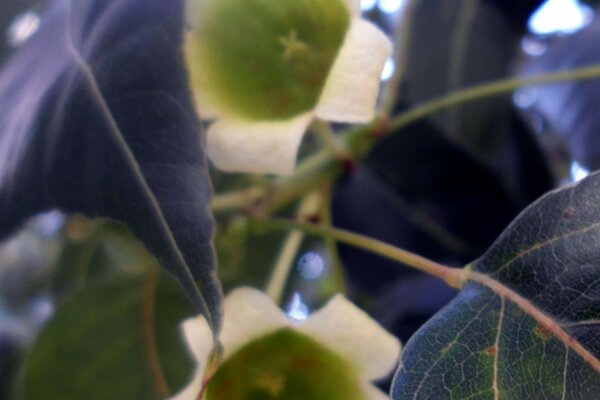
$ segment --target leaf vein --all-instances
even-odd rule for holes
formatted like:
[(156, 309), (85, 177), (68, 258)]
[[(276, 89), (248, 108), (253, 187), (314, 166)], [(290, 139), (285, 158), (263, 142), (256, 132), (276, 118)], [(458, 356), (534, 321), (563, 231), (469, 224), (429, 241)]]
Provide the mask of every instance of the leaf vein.
[(143, 190), (159, 223), (163, 228), (164, 234), (180, 265), (184, 267), (182, 271), (187, 279), (193, 284), (191, 286), (196, 289), (196, 300), (212, 329), (214, 334), (216, 334), (215, 322), (212, 320), (212, 316), (204, 298), (201, 293), (185, 259), (177, 243), (160, 205), (155, 195), (152, 191), (147, 181), (135, 156), (130, 148), (101, 91), (91, 68), (76, 47), (73, 40), (71, 23), (72, 5), (72, 0), (67, 2), (67, 12), (68, 20), (66, 26), (66, 41), (69, 51), (73, 57), (74, 61), (79, 68), (88, 87), (102, 114), (109, 126), (114, 138), (117, 142), (119, 148), (122, 152)]
[(527, 249), (523, 250), (518, 253), (513, 257), (500, 266), (492, 275), (497, 275), (501, 272), (507, 268), (516, 261), (524, 256), (532, 253), (556, 242), (574, 235), (580, 234), (600, 227), (600, 222), (597, 222), (584, 228), (578, 229), (560, 236), (558, 236), (543, 242), (537, 243)]
[(466, 271), (466, 279), (480, 284), (487, 287), (500, 296), (505, 297), (512, 302), (528, 315), (538, 322), (554, 336), (564, 344), (573, 350), (591, 366), (595, 370), (600, 374), (600, 361), (575, 338), (565, 331), (560, 324), (515, 291), (487, 275), (473, 271)]
[(494, 347), (494, 363), (493, 369), (494, 371), (493, 382), (494, 400), (500, 400), (500, 394), (498, 382), (499, 378), (499, 366), (500, 340), (504, 321), (506, 301), (505, 297), (500, 297), (501, 301), (501, 305), (498, 322), (498, 327), (495, 340)]

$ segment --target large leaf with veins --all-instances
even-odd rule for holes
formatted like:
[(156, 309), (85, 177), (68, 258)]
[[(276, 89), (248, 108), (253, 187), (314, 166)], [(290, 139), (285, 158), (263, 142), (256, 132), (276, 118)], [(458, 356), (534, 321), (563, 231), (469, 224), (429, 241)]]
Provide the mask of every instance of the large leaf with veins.
[(70, 212), (81, 212), (93, 217), (109, 217), (126, 222), (168, 270), (177, 277), (201, 313), (205, 314), (216, 332), (219, 328), (221, 291), (215, 276), (212, 242), (213, 222), (209, 207), (211, 191), (199, 125), (188, 89), (181, 48), (184, 30), (184, 0), (57, 0), (44, 16), (40, 29), (14, 56), (4, 67), (0, 76), (0, 237), (9, 235), (29, 216), (40, 211), (55, 208)]
[(576, 185), (558, 190), (543, 197), (523, 212), (506, 230), (485, 254), (465, 271), (465, 285), (459, 296), (422, 328), (408, 343), (403, 353), (401, 365), (395, 377), (392, 392), (393, 399), (551, 399), (598, 400), (600, 393), (600, 173), (596, 173)]

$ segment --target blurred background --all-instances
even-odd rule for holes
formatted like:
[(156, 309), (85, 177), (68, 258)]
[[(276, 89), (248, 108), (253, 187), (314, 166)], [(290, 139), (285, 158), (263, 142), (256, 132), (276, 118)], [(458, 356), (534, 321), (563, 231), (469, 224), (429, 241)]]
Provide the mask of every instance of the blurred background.
[[(334, 225), (382, 240), (446, 264), (461, 267), (480, 256), (520, 211), (546, 191), (581, 179), (600, 166), (600, 141), (596, 139), (599, 124), (600, 81), (584, 81), (520, 89), (512, 93), (448, 109), (381, 140), (364, 160), (327, 189), (329, 212)], [(156, 306), (153, 323), (168, 385), (173, 392), (187, 381), (192, 365), (178, 339), (177, 322), (194, 312), (179, 289), (122, 225), (52, 212), (31, 220), (19, 234), (0, 245), (0, 399), (38, 398), (35, 391), (24, 393), (23, 386), (45, 386), (44, 368), (55, 363), (71, 370), (88, 366), (85, 350), (97, 344), (99, 353), (110, 340), (137, 342), (148, 302)], [(362, 0), (362, 13), (396, 39), (396, 54), (387, 63), (382, 75), (383, 90), (398, 90), (397, 113), (451, 91), (494, 80), (576, 68), (600, 62), (600, 20), (596, 18), (598, 1), (556, 0)], [(344, 292), (404, 341), (456, 294), (439, 281), (363, 251), (307, 238), (294, 261), (294, 268), (286, 288), (285, 308), (292, 319), (303, 320), (336, 292)], [(218, 213), (217, 249), (219, 256), (219, 273), (226, 291), (241, 284), (264, 288), (286, 234), (258, 230), (244, 211)], [(2, 0), (0, 7), (0, 66), (37, 30), (46, 1)], [(99, 389), (116, 380), (125, 388), (135, 384), (117, 376), (142, 361), (143, 345), (130, 345), (125, 353), (105, 360), (96, 368), (108, 368), (121, 360), (124, 364), (98, 384)], [(213, 171), (215, 193), (268, 183), (268, 177), (228, 175)], [(309, 136), (303, 145), (302, 154), (311, 154), (319, 141)], [(293, 217), (295, 208), (290, 206), (279, 214)], [(81, 341), (81, 346), (65, 351), (70, 341)], [(130, 288), (130, 296), (116, 294), (124, 286)], [(153, 385), (150, 373), (141, 384)], [(111, 330), (96, 330), (104, 322)]]

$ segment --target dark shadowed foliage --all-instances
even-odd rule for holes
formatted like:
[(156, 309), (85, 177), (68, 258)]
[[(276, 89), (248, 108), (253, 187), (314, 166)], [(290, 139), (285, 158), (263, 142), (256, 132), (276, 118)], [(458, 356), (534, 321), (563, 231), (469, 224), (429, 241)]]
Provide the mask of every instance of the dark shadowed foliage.
[(57, 0), (45, 14), (40, 29), (4, 66), (0, 79), (0, 236), (7, 236), (16, 230), (28, 216), (55, 207), (67, 212), (81, 212), (93, 217), (107, 217), (126, 222), (166, 268), (178, 278), (199, 311), (206, 315), (215, 330), (219, 329), (221, 291), (216, 279), (212, 244), (213, 222), (209, 207), (211, 192), (199, 123), (190, 97), (182, 56), (182, 43), (185, 25), (184, 0)]

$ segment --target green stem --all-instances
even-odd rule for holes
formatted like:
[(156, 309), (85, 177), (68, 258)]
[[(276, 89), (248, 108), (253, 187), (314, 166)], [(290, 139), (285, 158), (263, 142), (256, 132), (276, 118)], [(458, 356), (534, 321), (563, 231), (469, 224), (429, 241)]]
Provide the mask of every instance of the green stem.
[(211, 204), (212, 211), (215, 213), (223, 213), (228, 211), (244, 209), (244, 208), (249, 207), (255, 202), (263, 198), (265, 194), (265, 190), (257, 187), (252, 187), (247, 189), (220, 194), (214, 197)]
[(318, 119), (313, 122), (311, 127), (313, 131), (317, 134), (324, 147), (337, 159), (342, 159), (348, 156), (347, 152), (339, 141), (334, 132), (332, 128), (330, 123)]
[(293, 175), (277, 179), (267, 188), (259, 188), (253, 187), (216, 195), (213, 199), (211, 205), (212, 211), (216, 214), (244, 211), (250, 215), (268, 215), (288, 205), (294, 200), (311, 191), (323, 184), (332, 180), (340, 172), (339, 161), (327, 150), (322, 150), (309, 157), (297, 167)]
[[(325, 245), (328, 251), (331, 261), (331, 274), (337, 288), (337, 291), (346, 294), (348, 291), (344, 269), (340, 254), (338, 249), (336, 240), (330, 237), (325, 237), (324, 239)], [(332, 188), (330, 184), (322, 190), (323, 200), (321, 203), (320, 215), (322, 224), (329, 226), (333, 224), (331, 211), (332, 203)]]
[(392, 113), (397, 102), (399, 91), (405, 70), (405, 61), (409, 50), (410, 40), (410, 32), (412, 28), (413, 14), (416, 6), (419, 0), (410, 0), (406, 6), (400, 22), (396, 24), (394, 38), (393, 42), (395, 46), (394, 55), (395, 70), (392, 76), (385, 86), (382, 94), (381, 109), (382, 115), (388, 116)]
[(456, 288), (461, 288), (463, 279), (462, 274), (462, 269), (452, 268), (435, 262), (418, 255), (378, 240), (362, 235), (325, 225), (315, 224), (279, 219), (265, 219), (256, 221), (260, 226), (268, 229), (287, 230), (298, 230), (308, 234), (315, 235), (327, 238), (375, 253), (403, 264), (409, 267), (439, 278), (446, 282), (450, 286)]
[(520, 88), (525, 87), (550, 84), (567, 81), (584, 80), (592, 79), (600, 77), (600, 65), (593, 65), (593, 66), (567, 71), (562, 71), (524, 78), (520, 77), (500, 80), (471, 87), (463, 90), (459, 90), (426, 102), (407, 111), (402, 113), (391, 121), (390, 126), (390, 130), (396, 130), (402, 128), (431, 115), (439, 111), (447, 108), (472, 102), (482, 99), (508, 93)]
[[(377, 137), (374, 132), (382, 131), (382, 123), (386, 132), (397, 132), (409, 125), (447, 108), (472, 102), (482, 99), (509, 93), (518, 88), (569, 81), (585, 80), (600, 78), (600, 64), (568, 71), (563, 71), (525, 78), (512, 78), (479, 85), (451, 93), (421, 104), (400, 114), (388, 123), (379, 119), (369, 125), (351, 129), (345, 134), (346, 147), (356, 160), (365, 157), (376, 142)], [(339, 161), (329, 151), (324, 150), (308, 158), (299, 165), (294, 175), (277, 180), (270, 191), (258, 189), (246, 189), (221, 196), (216, 196), (213, 202), (213, 212), (218, 213), (243, 210), (251, 210), (250, 214), (259, 215), (270, 215), (304, 194), (337, 177), (342, 171)]]
[[(265, 291), (268, 296), (277, 304), (281, 303), (286, 283), (290, 274), (294, 260), (301, 246), (305, 235), (301, 230), (293, 230), (287, 236), (274, 267)], [(298, 208), (297, 217), (301, 220), (315, 213), (318, 209), (320, 201), (319, 195), (315, 193), (311, 193), (305, 197)]]
[(286, 283), (292, 268), (294, 260), (302, 244), (304, 238), (304, 234), (301, 231), (295, 230), (288, 234), (278, 257), (265, 292), (276, 304), (281, 304)]

